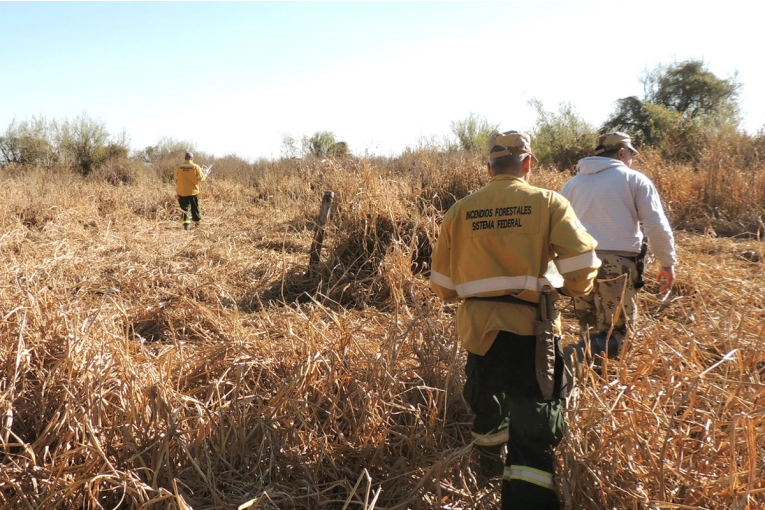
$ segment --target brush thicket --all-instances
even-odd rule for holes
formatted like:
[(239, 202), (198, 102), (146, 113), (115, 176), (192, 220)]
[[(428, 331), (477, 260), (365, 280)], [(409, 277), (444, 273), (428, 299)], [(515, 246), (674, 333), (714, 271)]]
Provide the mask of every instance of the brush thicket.
[[(427, 264), (444, 209), (485, 182), (485, 163), (479, 157), (422, 152), (397, 159), (260, 162), (248, 168), (232, 158), (201, 189), (202, 228), (182, 230), (173, 186), (157, 177), (165, 171), (133, 168), (136, 178), (111, 178), (129, 167), (115, 168), (102, 179), (18, 168), (6, 173), (0, 193), (0, 506), (11, 509), (150, 508), (316, 508), (497, 508), (500, 484), (481, 483), (470, 457), (470, 412), (461, 396), (464, 356), (454, 335), (454, 304), (441, 304), (427, 288)], [(642, 316), (622, 359), (584, 369), (568, 409), (569, 432), (559, 450), (558, 488), (567, 508), (758, 508), (765, 505), (765, 358), (765, 293), (761, 284), (762, 244), (755, 240), (717, 238), (706, 223), (698, 233), (678, 232), (679, 264), (675, 291), (667, 297), (658, 295), (653, 262), (648, 264), (648, 288), (640, 294)], [(691, 225), (678, 205), (709, 178), (683, 168), (665, 168), (651, 153), (641, 156), (677, 224)], [(309, 268), (308, 258), (321, 198), (326, 189), (336, 193), (319, 264)], [(567, 175), (539, 169), (531, 182), (559, 190)], [(761, 189), (761, 169), (750, 181), (734, 180), (741, 201)], [(563, 304), (568, 343), (577, 329), (568, 302)], [(762, 214), (762, 202), (746, 206)]]

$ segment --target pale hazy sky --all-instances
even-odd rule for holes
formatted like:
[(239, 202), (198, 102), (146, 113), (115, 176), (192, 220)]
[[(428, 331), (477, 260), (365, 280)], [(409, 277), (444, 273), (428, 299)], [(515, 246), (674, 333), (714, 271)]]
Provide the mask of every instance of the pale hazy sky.
[(606, 120), (618, 98), (643, 94), (638, 76), (660, 63), (702, 58), (716, 75), (725, 79), (738, 72), (744, 128), (751, 133), (765, 126), (765, 2), (654, 2), (358, 3), (53, 2), (0, 2), (0, 46), (3, 50), (0, 85), (0, 132), (12, 122), (38, 116), (59, 120), (85, 115), (104, 122), (111, 133), (126, 132), (134, 149), (141, 149), (165, 137), (193, 141), (199, 150), (219, 156), (232, 153), (246, 158), (279, 157), (285, 132), (297, 138), (322, 130), (332, 131), (356, 153), (395, 154), (425, 138), (449, 136), (449, 123), (475, 113), (505, 129), (529, 130), (537, 118), (527, 100), (541, 99), (547, 110), (557, 111), (560, 102), (570, 102), (585, 120), (597, 126)]

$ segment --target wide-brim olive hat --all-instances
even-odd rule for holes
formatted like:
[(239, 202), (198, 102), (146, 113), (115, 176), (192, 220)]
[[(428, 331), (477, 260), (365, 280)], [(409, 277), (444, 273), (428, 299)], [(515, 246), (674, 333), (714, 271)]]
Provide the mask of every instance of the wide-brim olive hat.
[(529, 135), (516, 131), (507, 131), (502, 133), (495, 133), (491, 135), (487, 142), (488, 155), (490, 159), (494, 159), (510, 155), (518, 155), (527, 154), (531, 157), (534, 164), (538, 164), (538, 160), (531, 150)]

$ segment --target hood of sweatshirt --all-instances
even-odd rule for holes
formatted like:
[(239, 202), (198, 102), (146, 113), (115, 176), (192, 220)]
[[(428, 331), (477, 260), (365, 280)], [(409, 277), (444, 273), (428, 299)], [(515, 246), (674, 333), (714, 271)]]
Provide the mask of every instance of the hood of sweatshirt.
[(619, 167), (626, 167), (622, 161), (608, 157), (596, 156), (590, 156), (592, 157), (587, 157), (580, 160), (577, 165), (577, 172), (583, 174), (595, 174), (607, 169)]

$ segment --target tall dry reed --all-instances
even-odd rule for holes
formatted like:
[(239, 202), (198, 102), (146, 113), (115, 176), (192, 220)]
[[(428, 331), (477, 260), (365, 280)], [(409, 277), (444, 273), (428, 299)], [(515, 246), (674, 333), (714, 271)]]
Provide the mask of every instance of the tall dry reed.
[[(484, 162), (476, 156), (421, 153), (397, 160), (286, 161), (245, 166), (233, 159), (202, 187), (203, 228), (182, 231), (173, 189), (153, 168), (128, 170), (136, 179), (80, 178), (64, 171), (54, 174), (22, 168), (6, 173), (0, 192), (0, 506), (13, 509), (84, 508), (335, 508), (497, 508), (498, 484), (483, 483), (472, 469), (470, 441), (470, 413), (461, 396), (464, 357), (453, 333), (454, 304), (438, 303), (427, 287), (427, 263), (444, 209), (454, 200), (485, 183)], [(641, 295), (642, 316), (634, 339), (620, 361), (584, 369), (568, 409), (569, 432), (559, 451), (558, 487), (567, 508), (761, 508), (765, 503), (765, 353), (765, 295), (761, 285), (762, 244), (755, 240), (719, 238), (706, 226), (706, 234), (679, 232), (678, 287), (666, 299), (652, 282)], [(669, 206), (674, 224), (685, 222), (675, 205), (699, 182), (683, 168), (667, 168), (647, 154), (643, 161)], [(308, 268), (308, 254), (323, 191), (336, 192), (320, 265)], [(538, 170), (531, 181), (557, 190), (566, 175)], [(570, 334), (576, 327), (566, 302), (564, 327)]]

